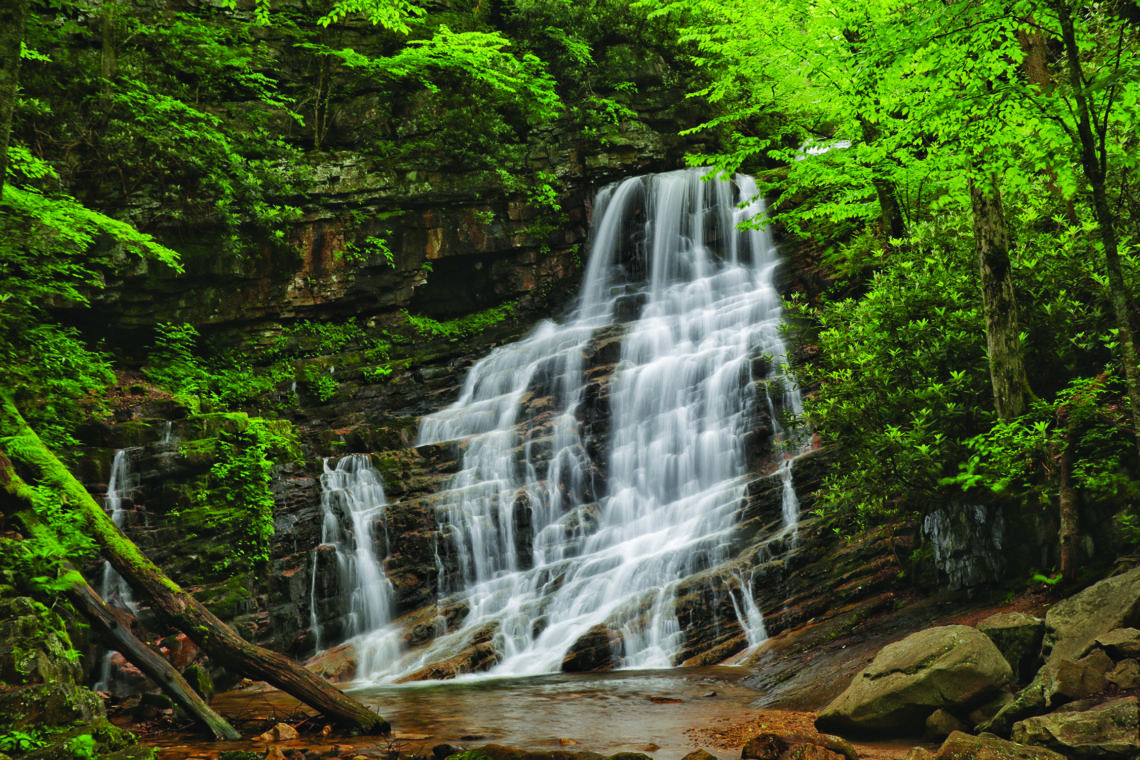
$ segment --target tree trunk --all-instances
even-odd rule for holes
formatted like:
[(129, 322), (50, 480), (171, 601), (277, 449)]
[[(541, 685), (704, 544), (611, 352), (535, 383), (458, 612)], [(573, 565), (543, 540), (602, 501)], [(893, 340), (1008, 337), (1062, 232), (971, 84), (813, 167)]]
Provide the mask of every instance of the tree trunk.
[(1065, 441), (1060, 463), (1059, 503), (1061, 569), (1062, 575), (1066, 581), (1075, 581), (1078, 563), (1077, 549), (1080, 536), (1079, 529), (1078, 496), (1072, 482), (1072, 456), (1070, 452), (1071, 439)]
[(1102, 135), (1099, 143), (1093, 130), (1089, 104), (1084, 91), (1084, 79), (1080, 61), (1080, 54), (1068, 0), (1053, 0), (1052, 4), (1060, 22), (1062, 40), (1066, 55), (1069, 80), (1073, 93), (1082, 170), (1092, 189), (1094, 215), (1099, 227), (1112, 306), (1116, 319), (1137, 448), (1140, 453), (1140, 372), (1137, 365), (1137, 355), (1131, 323), (1130, 298), (1125, 285), (1114, 222), (1106, 191), (1107, 157)]
[[(876, 192), (880, 208), (882, 231), (891, 238), (902, 239), (906, 237), (906, 229), (894, 182), (884, 175), (874, 167), (870, 167), (872, 172), (872, 184)], [(863, 117), (859, 117), (863, 141), (869, 145), (874, 144), (880, 136), (880, 131), (877, 126)]]
[(1029, 386), (1020, 336), (1017, 305), (1012, 283), (1008, 239), (999, 190), (991, 174), (987, 179), (970, 179), (969, 185), (973, 214), (975, 241), (978, 260), (986, 326), (987, 350), (996, 411), (1000, 419), (1008, 421), (1025, 413), (1032, 394)]
[(0, 3), (0, 198), (2, 200), (8, 162), (8, 148), (15, 107), (18, 99), (19, 70), (21, 62), (21, 47), (24, 37), (29, 0), (6, 0)]
[(17, 445), (8, 448), (18, 450), (20, 462), (34, 473), (38, 482), (55, 490), (65, 504), (78, 511), (89, 534), (101, 545), (103, 555), (142, 598), (206, 652), (215, 662), (252, 678), (266, 681), (334, 720), (364, 733), (388, 733), (391, 727), (381, 716), (282, 654), (263, 649), (244, 640), (169, 578), (126, 537), (85, 489), (44, 445), (23, 419), (9, 396), (0, 394), (0, 434), (18, 439)]
[[(218, 740), (237, 740), (242, 736), (218, 714), (209, 707), (171, 663), (152, 650), (134, 635), (132, 628), (133, 616), (126, 612), (112, 608), (94, 591), (79, 572), (68, 561), (60, 561), (61, 579), (72, 584), (62, 592), (110, 647), (120, 653), (160, 686), (167, 695)], [(48, 546), (53, 542), (52, 530), (35, 515), (31, 490), (16, 473), (8, 457), (0, 451), (0, 492), (13, 502), (12, 512), (26, 535)]]
[[(171, 699), (218, 740), (237, 740), (242, 737), (230, 724), (210, 707), (168, 660), (152, 650), (134, 635), (129, 626), (114, 613), (74, 568), (65, 562), (64, 569), (70, 571), (77, 580), (64, 593), (110, 648), (120, 652), (125, 658), (158, 684)], [(115, 613), (126, 614), (115, 609)]]

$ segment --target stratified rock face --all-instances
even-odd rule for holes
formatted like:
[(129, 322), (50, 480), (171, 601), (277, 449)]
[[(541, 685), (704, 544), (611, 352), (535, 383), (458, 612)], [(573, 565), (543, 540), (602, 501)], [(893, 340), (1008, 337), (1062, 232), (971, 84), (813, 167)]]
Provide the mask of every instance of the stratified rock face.
[(1019, 683), (1027, 683), (1035, 674), (1040, 663), (1040, 650), (1044, 632), (1044, 624), (1041, 619), (1019, 612), (1011, 612), (991, 616), (978, 623), (977, 628), (994, 642), (1014, 671), (1015, 680)]
[(956, 590), (984, 585), (1001, 579), (1005, 566), (1002, 544), (1004, 537), (1004, 522), (1000, 508), (984, 505), (951, 505), (931, 512), (924, 520), (923, 529), (932, 544), (935, 564), (942, 584), (947, 590)]
[(1058, 603), (1048, 611), (1045, 621), (1044, 651), (1048, 660), (1080, 658), (1090, 651), (1099, 637), (1115, 629), (1129, 627), (1140, 623), (1140, 567), (1123, 574), (1105, 579), (1077, 594)]
[(1022, 721), (1013, 725), (1012, 740), (1017, 743), (1045, 747), (1062, 753), (1069, 758), (1135, 758), (1140, 756), (1140, 713), (1137, 697), (1128, 697), (1107, 702), (1083, 711), (1060, 711)]
[(943, 744), (934, 756), (935, 760), (1067, 760), (1065, 756), (1051, 750), (1040, 747), (1023, 745), (989, 736), (973, 736), (960, 732), (954, 732)]
[(975, 629), (967, 626), (944, 626), (921, 631), (884, 648), (869, 666), (857, 675), (851, 685), (821, 713), (815, 722), (820, 731), (845, 732), (899, 731), (920, 734), (928, 716), (937, 709), (968, 709), (1001, 689), (1012, 677), (1011, 668), (991, 641)]

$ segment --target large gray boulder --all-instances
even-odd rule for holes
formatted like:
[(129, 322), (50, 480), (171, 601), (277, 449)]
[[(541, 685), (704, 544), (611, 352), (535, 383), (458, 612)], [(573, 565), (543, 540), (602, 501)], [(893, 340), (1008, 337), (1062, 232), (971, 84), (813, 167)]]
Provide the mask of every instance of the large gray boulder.
[(930, 714), (941, 708), (953, 711), (968, 710), (996, 693), (1012, 679), (1012, 670), (991, 640), (971, 626), (955, 625), (926, 629), (883, 648), (868, 667), (859, 673), (845, 691), (824, 709), (816, 720), (816, 727), (823, 732), (896, 732), (921, 733)]
[(1016, 743), (1040, 746), (1055, 750), (1071, 758), (1140, 758), (1140, 710), (1137, 697), (1126, 697), (1101, 704), (1082, 711), (1062, 709), (1052, 713), (1027, 719), (1014, 725), (1011, 738)]
[(1140, 567), (1122, 574), (1105, 579), (1075, 595), (1059, 602), (1047, 612), (1043, 652), (1048, 660), (1065, 659), (1076, 660), (1087, 654), (1096, 643), (1097, 638), (1119, 628), (1126, 628), (1140, 622)]

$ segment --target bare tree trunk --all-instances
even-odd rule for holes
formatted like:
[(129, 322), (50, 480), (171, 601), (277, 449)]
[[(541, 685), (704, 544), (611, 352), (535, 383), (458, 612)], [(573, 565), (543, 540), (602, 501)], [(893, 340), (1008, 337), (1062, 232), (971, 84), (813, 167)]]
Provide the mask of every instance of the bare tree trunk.
[(1070, 452), (1070, 440), (1066, 440), (1061, 457), (1060, 468), (1059, 502), (1061, 569), (1064, 579), (1071, 582), (1075, 580), (1078, 566), (1078, 544), (1080, 537), (1078, 502), (1078, 496), (1072, 482), (1072, 456)]
[(1137, 355), (1131, 321), (1130, 297), (1126, 288), (1121, 264), (1114, 218), (1108, 200), (1106, 188), (1107, 174), (1107, 157), (1104, 132), (1097, 136), (1093, 130), (1089, 103), (1085, 95), (1083, 74), (1071, 11), (1067, 0), (1052, 0), (1052, 6), (1059, 18), (1070, 83), (1073, 93), (1082, 170), (1092, 189), (1094, 215), (1099, 227), (1111, 300), (1117, 325), (1137, 447), (1140, 452), (1140, 372), (1137, 365)]
[(117, 651), (159, 685), (168, 696), (218, 740), (236, 740), (242, 737), (224, 718), (214, 711), (173, 666), (170, 662), (148, 647), (132, 633), (129, 625), (120, 620), (75, 569), (65, 563), (64, 568), (71, 571), (77, 581), (65, 591), (65, 595), (87, 620), (108, 646)]
[(969, 185), (973, 214), (974, 230), (986, 326), (987, 349), (995, 406), (999, 419), (1010, 420), (1025, 413), (1032, 394), (1029, 386), (1020, 336), (1017, 305), (1012, 283), (1007, 230), (1004, 218), (1000, 193), (993, 175), (985, 179), (970, 180)]
[(21, 62), (21, 47), (25, 33), (26, 20), (29, 7), (29, 0), (4, 0), (0, 5), (0, 198), (2, 200), (8, 162), (8, 148), (14, 112), (18, 98), (19, 69)]
[(101, 545), (103, 555), (141, 597), (200, 647), (217, 663), (255, 679), (264, 680), (298, 699), (331, 719), (364, 733), (388, 733), (391, 727), (381, 716), (282, 654), (263, 649), (244, 640), (189, 594), (172, 581), (125, 536), (85, 489), (46, 447), (23, 419), (9, 396), (0, 393), (0, 433), (18, 440), (19, 463), (33, 472), (38, 483), (56, 491), (64, 503), (79, 513), (89, 534)]

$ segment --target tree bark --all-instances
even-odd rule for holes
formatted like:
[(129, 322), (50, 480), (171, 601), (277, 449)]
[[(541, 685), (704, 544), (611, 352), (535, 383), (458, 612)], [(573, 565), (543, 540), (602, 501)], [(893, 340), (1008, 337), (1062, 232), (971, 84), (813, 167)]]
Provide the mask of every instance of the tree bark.
[(21, 62), (21, 47), (24, 37), (29, 0), (6, 0), (0, 4), (0, 200), (2, 200), (8, 162), (8, 148), (14, 113), (18, 97), (19, 70)]
[(19, 462), (33, 472), (38, 482), (55, 490), (65, 504), (78, 511), (89, 534), (101, 545), (103, 555), (141, 597), (145, 597), (152, 607), (205, 651), (215, 662), (252, 678), (266, 681), (334, 720), (363, 733), (388, 733), (391, 727), (381, 716), (282, 654), (263, 649), (244, 640), (189, 594), (172, 581), (125, 536), (85, 489), (46, 447), (24, 420), (9, 396), (0, 393), (0, 433), (17, 441), (15, 446), (9, 445), (9, 452), (17, 449)]
[[(63, 593), (109, 646), (117, 651), (159, 685), (167, 695), (218, 740), (237, 740), (242, 736), (203, 700), (170, 662), (145, 645), (133, 632), (133, 615), (110, 607), (90, 586), (76, 568), (66, 561), (60, 561), (61, 578), (71, 584)], [(49, 545), (53, 537), (50, 529), (35, 514), (30, 489), (15, 472), (10, 459), (0, 450), (0, 491), (13, 505), (7, 512), (15, 512), (14, 518), (22, 527), (24, 533)]]
[(973, 222), (986, 326), (987, 351), (996, 412), (1001, 420), (1011, 420), (1025, 413), (1032, 394), (1028, 381), (1020, 335), (1017, 304), (1012, 283), (1008, 238), (1000, 194), (995, 178), (991, 175), (985, 179), (970, 179), (969, 185), (973, 214)]
[(1078, 544), (1080, 537), (1078, 502), (1078, 496), (1072, 482), (1072, 456), (1070, 452), (1070, 440), (1066, 440), (1061, 456), (1060, 467), (1059, 502), (1061, 572), (1066, 581), (1075, 582), (1078, 564)]
[[(74, 568), (65, 562), (64, 569), (69, 571), (78, 579), (64, 593), (110, 648), (120, 652), (125, 658), (158, 684), (171, 699), (218, 740), (238, 740), (242, 736), (230, 724), (210, 707), (168, 660), (152, 650), (133, 634), (129, 625), (120, 620)], [(129, 615), (116, 609), (115, 613)]]
[[(906, 228), (898, 198), (897, 190), (893, 181), (872, 166), (871, 170), (873, 175), (872, 184), (875, 189), (880, 209), (882, 230), (890, 237), (896, 239), (904, 239), (907, 235)], [(869, 145), (874, 144), (880, 136), (880, 130), (876, 125), (863, 117), (859, 117), (863, 141)]]
[(1137, 448), (1140, 453), (1140, 372), (1137, 365), (1137, 355), (1131, 323), (1130, 298), (1125, 285), (1113, 215), (1107, 198), (1107, 158), (1103, 134), (1099, 142), (1093, 130), (1090, 108), (1084, 89), (1084, 79), (1071, 11), (1067, 0), (1052, 0), (1052, 6), (1058, 16), (1067, 63), (1068, 76), (1075, 103), (1074, 112), (1077, 118), (1077, 131), (1082, 171), (1092, 190), (1094, 216), (1098, 224), (1103, 249), (1111, 302), (1116, 319)]

